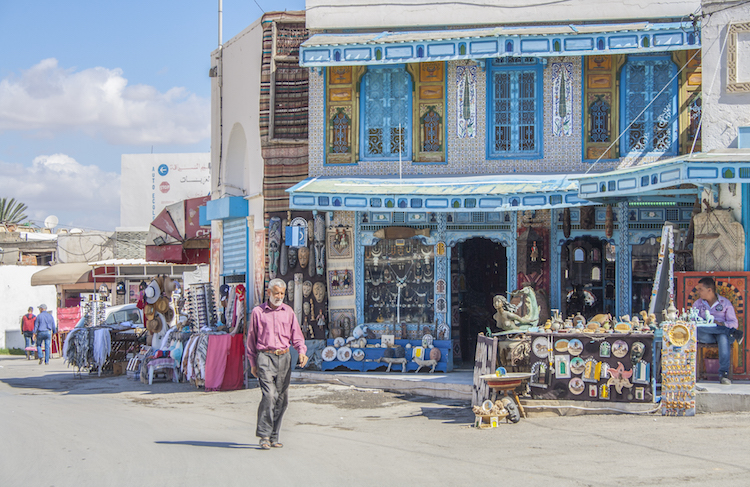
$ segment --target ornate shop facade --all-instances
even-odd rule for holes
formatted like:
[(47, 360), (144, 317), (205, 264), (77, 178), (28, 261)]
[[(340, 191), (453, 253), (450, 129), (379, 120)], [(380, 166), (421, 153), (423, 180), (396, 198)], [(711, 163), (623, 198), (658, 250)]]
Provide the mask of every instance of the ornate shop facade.
[[(685, 21), (695, 6), (673, 3), (659, 19), (631, 9), (614, 1), (610, 18), (637, 18), (628, 24), (562, 20), (576, 17), (574, 8), (541, 24), (489, 25), (483, 15), (461, 29), (449, 29), (451, 11), (438, 9), (433, 24), (398, 30), (387, 25), (367, 26), (368, 7), (359, 7), (347, 25), (330, 26), (322, 13), (306, 17), (310, 38), (302, 45), (299, 64), (309, 68), (309, 178), (289, 189), (291, 210), (325, 214), (328, 231), (346, 235), (352, 243), (350, 259), (328, 255), (328, 280), (349, 276), (351, 286), (336, 293), (328, 281), (330, 321), (345, 317), (378, 333), (414, 339), (428, 331), (439, 340), (454, 340), (454, 359), (472, 360), (476, 335), (492, 324), (492, 299), (529, 283), (535, 287), (544, 318), (555, 308), (566, 314), (580, 304), (592, 315), (603, 311), (617, 315), (636, 313), (648, 305), (663, 223), (670, 220), (687, 233), (697, 196), (703, 191), (700, 179), (639, 182), (628, 194), (615, 194), (629, 185), (599, 187), (601, 174), (674, 158), (700, 149), (701, 40), (699, 24)], [(597, 191), (581, 191), (586, 182), (596, 185)]]

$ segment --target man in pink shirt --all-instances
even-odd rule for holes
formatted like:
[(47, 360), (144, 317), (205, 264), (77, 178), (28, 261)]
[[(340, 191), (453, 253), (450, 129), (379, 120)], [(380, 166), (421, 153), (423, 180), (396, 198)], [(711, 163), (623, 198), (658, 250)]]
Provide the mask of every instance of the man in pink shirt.
[(269, 298), (268, 302), (256, 307), (252, 311), (247, 337), (246, 349), (251, 368), (251, 373), (258, 378), (262, 396), (258, 411), (256, 434), (260, 439), (260, 447), (266, 450), (283, 446), (278, 440), (283, 415), (288, 405), (288, 390), (291, 374), (291, 356), (289, 352), (290, 343), (298, 351), (300, 366), (304, 368), (308, 360), (304, 338), (295, 314), (291, 307), (283, 303), (287, 283), (280, 279), (272, 279), (269, 284)]

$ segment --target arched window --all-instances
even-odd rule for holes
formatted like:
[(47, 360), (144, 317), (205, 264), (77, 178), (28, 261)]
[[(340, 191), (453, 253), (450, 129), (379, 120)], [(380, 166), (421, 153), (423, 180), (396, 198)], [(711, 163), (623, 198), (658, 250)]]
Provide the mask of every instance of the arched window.
[(412, 121), (412, 81), (404, 65), (381, 67), (370, 67), (363, 77), (361, 87), (361, 148), (360, 152), (362, 160), (396, 160), (400, 157), (407, 159), (411, 159)]
[(631, 55), (622, 70), (621, 86), (622, 106), (622, 127), (630, 127), (625, 130), (621, 149), (622, 155), (651, 153), (658, 154), (677, 154), (678, 115), (676, 67), (668, 56), (650, 57), (641, 58)]

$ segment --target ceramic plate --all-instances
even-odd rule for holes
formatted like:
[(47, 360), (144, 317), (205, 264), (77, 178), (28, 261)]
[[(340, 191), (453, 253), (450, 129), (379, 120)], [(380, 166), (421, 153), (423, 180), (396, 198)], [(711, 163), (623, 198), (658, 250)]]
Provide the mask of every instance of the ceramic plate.
[(562, 340), (557, 340), (555, 343), (555, 350), (559, 352), (567, 352), (568, 350), (568, 340), (566, 339), (560, 339)]
[(629, 349), (628, 345), (625, 341), (621, 340), (616, 340), (612, 345), (611, 351), (614, 356), (618, 358), (622, 358), (627, 354)]
[(533, 342), (532, 347), (534, 355), (540, 358), (546, 358), (548, 355), (548, 350), (549, 342), (548, 338), (544, 337), (537, 337)]
[(344, 338), (342, 337), (338, 337), (334, 339), (334, 347), (338, 348), (344, 346), (346, 342)]
[(573, 374), (582, 374), (585, 369), (585, 364), (584, 360), (580, 357), (573, 357), (570, 362), (570, 369)]
[(336, 359), (337, 353), (336, 348), (332, 346), (328, 346), (323, 349), (322, 354), (322, 358), (323, 360), (328, 362), (332, 361)]
[(674, 346), (680, 347), (686, 345), (690, 338), (690, 333), (689, 329), (685, 326), (681, 324), (677, 324), (672, 326), (668, 332), (669, 340)]
[(352, 358), (356, 361), (361, 361), (365, 358), (365, 354), (364, 350), (360, 349), (356, 349), (358, 350), (354, 350), (352, 354)]
[(573, 394), (578, 395), (584, 392), (585, 388), (585, 384), (581, 378), (576, 377), (571, 379), (569, 383), (569, 389)]
[(425, 334), (422, 338), (422, 347), (426, 348), (430, 348), (433, 344), (433, 339), (432, 335), (428, 334)]
[(568, 343), (567, 351), (573, 356), (577, 356), (581, 354), (583, 350), (583, 345), (580, 339), (571, 339)]
[(344, 362), (349, 360), (352, 356), (352, 350), (348, 347), (340, 347), (337, 352), (337, 356), (338, 360)]

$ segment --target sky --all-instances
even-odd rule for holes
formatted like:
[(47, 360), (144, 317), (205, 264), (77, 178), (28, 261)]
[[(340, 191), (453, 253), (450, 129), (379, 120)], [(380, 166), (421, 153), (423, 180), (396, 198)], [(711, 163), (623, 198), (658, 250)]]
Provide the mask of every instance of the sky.
[[(0, 198), (13, 198), (27, 205), (28, 222), (41, 226), (48, 215), (58, 216), (60, 227), (113, 231), (120, 223), (120, 163), (122, 154), (210, 152), (210, 53), (218, 47), (218, 0), (134, 0), (110, 2), (87, 0), (45, 0), (23, 1), (0, 0)], [(223, 41), (226, 42), (268, 11), (304, 10), (304, 0), (223, 0)]]

